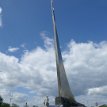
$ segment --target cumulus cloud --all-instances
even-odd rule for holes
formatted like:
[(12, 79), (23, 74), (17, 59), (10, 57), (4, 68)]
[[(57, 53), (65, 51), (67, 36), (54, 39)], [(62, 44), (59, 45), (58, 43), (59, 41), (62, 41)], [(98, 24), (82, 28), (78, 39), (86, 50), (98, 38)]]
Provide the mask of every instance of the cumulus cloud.
[(88, 89), (88, 95), (102, 95), (107, 96), (107, 86), (104, 86), (100, 87), (92, 88)]
[(2, 12), (2, 7), (0, 7), (0, 15)]
[[(0, 53), (0, 72), (1, 70), (0, 74), (0, 92), (5, 89), (6, 90), (15, 90), (12, 92), (17, 93), (17, 97), (15, 101), (20, 104), (25, 103), (25, 99), (24, 98), (28, 97), (28, 102), (32, 104), (34, 102), (39, 99), (39, 102), (35, 102), (38, 104), (42, 104), (43, 102), (43, 98), (48, 95), (52, 99), (51, 102), (55, 102), (53, 100), (56, 95), (57, 97), (57, 81), (56, 68), (54, 51), (53, 44), (53, 40), (47, 37), (44, 37), (45, 45), (44, 43), (45, 48), (43, 48), (39, 46), (34, 49), (31, 51), (25, 52), (22, 56), (20, 60), (14, 56), (10, 56), (3, 53)], [(76, 97), (77, 100), (83, 103), (87, 102), (85, 97), (87, 97), (90, 101), (91, 104), (91, 99), (95, 99), (92, 101), (96, 102), (96, 98), (95, 95), (99, 98), (100, 103), (104, 101), (103, 99), (107, 97), (105, 96), (107, 88), (107, 81), (106, 76), (107, 78), (107, 71), (106, 73), (107, 67), (107, 60), (106, 62), (107, 54), (107, 42), (95, 43), (91, 42), (83, 43), (76, 43), (75, 41), (71, 41), (68, 45), (66, 49), (62, 52), (65, 67), (68, 78), (71, 88), (71, 89)], [(6, 100), (8, 102), (9, 97), (5, 97), (4, 93), (3, 96)], [(20, 89), (18, 87), (24, 87)], [(23, 101), (19, 99), (24, 99)]]
[(48, 34), (49, 36), (48, 32), (44, 31), (43, 30), (40, 34), (40, 35), (44, 41), (45, 47), (49, 48), (47, 47), (52, 46), (53, 46), (53, 39), (47, 37)]
[(8, 48), (8, 52), (15, 52), (19, 50), (19, 48), (17, 47), (13, 47), (9, 46)]

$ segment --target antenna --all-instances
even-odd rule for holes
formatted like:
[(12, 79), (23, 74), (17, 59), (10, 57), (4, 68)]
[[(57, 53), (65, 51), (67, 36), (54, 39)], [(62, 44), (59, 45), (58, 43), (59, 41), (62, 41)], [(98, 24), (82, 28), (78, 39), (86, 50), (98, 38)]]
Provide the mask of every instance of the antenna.
[(13, 93), (11, 91), (10, 96), (10, 107), (12, 107), (12, 103), (13, 97)]

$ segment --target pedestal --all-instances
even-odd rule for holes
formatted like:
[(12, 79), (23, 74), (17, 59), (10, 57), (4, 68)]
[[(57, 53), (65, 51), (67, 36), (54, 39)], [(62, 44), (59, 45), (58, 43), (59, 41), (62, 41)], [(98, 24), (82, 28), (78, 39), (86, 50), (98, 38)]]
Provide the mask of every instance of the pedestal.
[(69, 99), (62, 97), (56, 97), (55, 100), (55, 105), (63, 105), (63, 107), (85, 107), (85, 105), (79, 103), (74, 101), (75, 102), (71, 102)]

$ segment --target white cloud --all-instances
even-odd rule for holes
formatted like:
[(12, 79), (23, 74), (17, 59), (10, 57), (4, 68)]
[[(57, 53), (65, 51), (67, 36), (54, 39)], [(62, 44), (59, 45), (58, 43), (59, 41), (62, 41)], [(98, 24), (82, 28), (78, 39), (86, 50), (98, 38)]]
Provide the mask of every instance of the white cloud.
[[(22, 103), (19, 99), (27, 96), (28, 98), (28, 102), (31, 103), (35, 102), (34, 100), (40, 99), (38, 100), (40, 101), (36, 103), (38, 104), (42, 103), (44, 96), (49, 96), (53, 99), (57, 94), (57, 82), (55, 58), (53, 44), (51, 40), (48, 44), (45, 42), (44, 46), (47, 48), (42, 48), (38, 46), (38, 47), (34, 49), (23, 54), (20, 60), (16, 57), (7, 55), (3, 53), (0, 53), (0, 72), (1, 70), (0, 74), (0, 91), (4, 90), (14, 90), (14, 93), (18, 93), (18, 96), (15, 101), (22, 104)], [(71, 87), (74, 94), (79, 101), (84, 103), (87, 99), (85, 97), (89, 98), (91, 104), (91, 101), (93, 98), (96, 103), (95, 96), (96, 95), (98, 99), (99, 97), (99, 101), (100, 103), (104, 102), (104, 98), (107, 98), (106, 96), (103, 96), (106, 94), (107, 78), (106, 80), (107, 74), (107, 60), (106, 62), (107, 55), (107, 42), (95, 43), (91, 42), (85, 43), (76, 43), (75, 41), (71, 41), (66, 49), (62, 52), (64, 60), (64, 63), (66, 71), (70, 84)], [(9, 97), (9, 96), (5, 97), (5, 94), (3, 97), (8, 101)], [(20, 89), (17, 87), (22, 87), (25, 89)], [(94, 96), (93, 97), (93, 93), (97, 93)], [(43, 39), (47, 40), (47, 37)], [(47, 46), (50, 44), (51, 44), (51, 46)], [(25, 100), (23, 102), (25, 105)], [(50, 40), (49, 37), (48, 40)], [(80, 99), (82, 98), (83, 100)]]
[(2, 7), (0, 7), (0, 27), (2, 27)]
[(100, 87), (92, 88), (88, 89), (88, 95), (105, 95), (106, 97), (107, 93), (107, 86), (104, 86)]
[(2, 7), (0, 7), (0, 15), (2, 12)]
[(107, 99), (106, 101), (107, 97), (100, 95), (79, 95), (81, 96), (77, 96), (76, 99), (82, 103), (86, 105), (88, 106), (86, 107), (96, 106), (96, 102), (100, 107), (100, 105), (107, 104)]
[(19, 50), (19, 48), (17, 47), (13, 47), (9, 46), (8, 48), (8, 52), (15, 52)]
[(19, 46), (25, 50), (27, 50), (26, 45), (26, 43), (24, 43)]
[(40, 35), (44, 41), (45, 47), (47, 48), (51, 46), (53, 46), (53, 39), (47, 37), (48, 34), (49, 36), (48, 32), (44, 31), (40, 33)]

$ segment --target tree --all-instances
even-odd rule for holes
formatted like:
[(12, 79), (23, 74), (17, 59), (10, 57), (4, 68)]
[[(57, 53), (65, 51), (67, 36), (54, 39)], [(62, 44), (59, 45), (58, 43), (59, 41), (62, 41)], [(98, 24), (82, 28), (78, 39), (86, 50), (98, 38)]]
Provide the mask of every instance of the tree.
[(1, 107), (10, 107), (10, 104), (6, 103), (2, 103)]
[(1, 107), (1, 106), (3, 102), (3, 99), (0, 95), (0, 107)]
[(0, 107), (10, 107), (10, 104), (3, 102), (3, 99), (0, 95)]
[(13, 103), (12, 106), (13, 107), (19, 107), (19, 105)]
[(100, 106), (98, 107), (107, 107), (107, 105), (105, 104)]
[(33, 107), (37, 107), (39, 106), (33, 105)]

